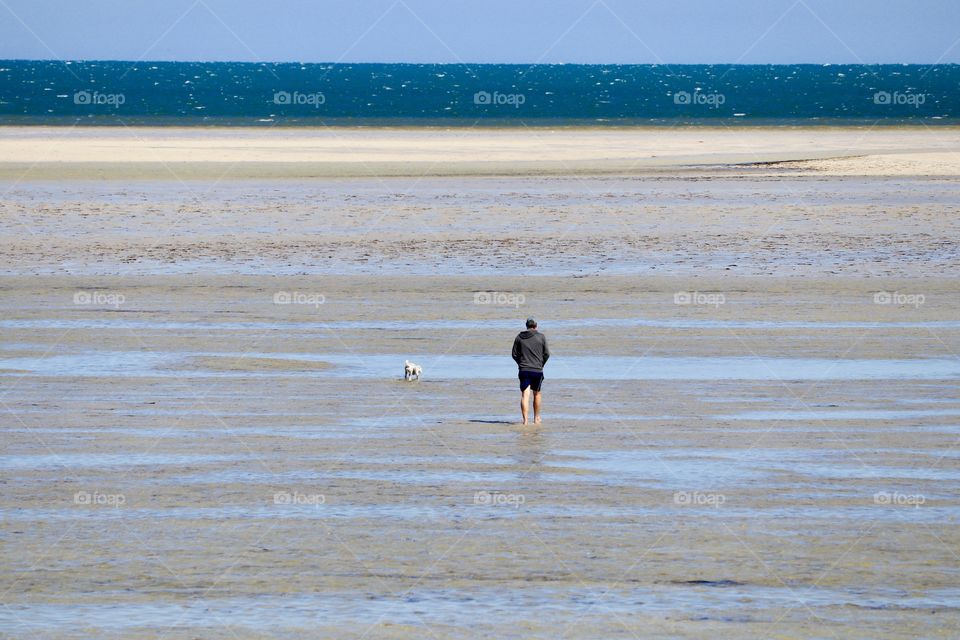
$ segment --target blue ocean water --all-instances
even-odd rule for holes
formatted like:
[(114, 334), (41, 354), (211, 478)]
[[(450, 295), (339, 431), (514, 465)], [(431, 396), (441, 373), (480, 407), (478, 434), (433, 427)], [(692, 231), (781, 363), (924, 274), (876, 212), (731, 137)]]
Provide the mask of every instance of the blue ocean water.
[(343, 125), (627, 125), (692, 123), (713, 124), (960, 124), (960, 65), (477, 65), (241, 63), (83, 61), (0, 61), (0, 124)]

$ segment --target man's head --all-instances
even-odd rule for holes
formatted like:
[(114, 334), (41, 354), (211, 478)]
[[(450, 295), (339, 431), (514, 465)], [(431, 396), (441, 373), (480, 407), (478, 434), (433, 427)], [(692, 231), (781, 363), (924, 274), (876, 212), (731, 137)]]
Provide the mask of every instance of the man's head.
[(531, 318), (527, 318), (526, 323), (526, 327), (528, 330), (537, 328), (537, 323), (535, 319)]

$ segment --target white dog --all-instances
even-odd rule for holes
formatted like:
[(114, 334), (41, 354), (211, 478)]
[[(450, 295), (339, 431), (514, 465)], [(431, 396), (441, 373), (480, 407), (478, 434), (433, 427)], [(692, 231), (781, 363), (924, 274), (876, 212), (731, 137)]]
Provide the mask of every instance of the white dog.
[(407, 360), (405, 360), (404, 375), (404, 379), (408, 381), (415, 379), (418, 380), (422, 372), (422, 367), (418, 365)]

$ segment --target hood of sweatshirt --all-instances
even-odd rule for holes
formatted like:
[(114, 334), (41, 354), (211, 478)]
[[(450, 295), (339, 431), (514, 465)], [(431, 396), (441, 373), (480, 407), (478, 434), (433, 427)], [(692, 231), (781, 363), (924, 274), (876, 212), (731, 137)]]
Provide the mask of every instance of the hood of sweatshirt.
[(538, 333), (536, 331), (532, 331), (526, 330), (528, 331), (524, 331), (519, 334), (520, 339), (528, 339), (532, 337)]

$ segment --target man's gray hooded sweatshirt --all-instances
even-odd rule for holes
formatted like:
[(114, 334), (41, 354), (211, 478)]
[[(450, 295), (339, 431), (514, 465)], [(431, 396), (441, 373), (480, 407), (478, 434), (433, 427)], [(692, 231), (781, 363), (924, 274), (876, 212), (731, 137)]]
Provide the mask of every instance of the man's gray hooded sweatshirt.
[(541, 333), (527, 330), (518, 334), (513, 344), (512, 355), (520, 370), (541, 372), (550, 355), (545, 336)]

